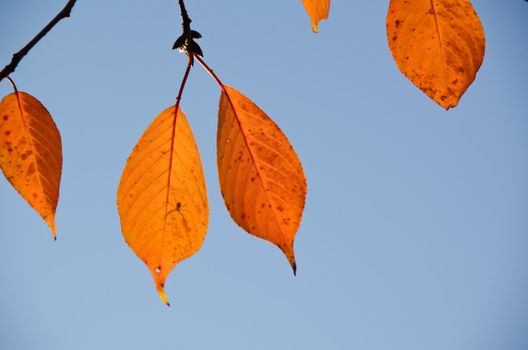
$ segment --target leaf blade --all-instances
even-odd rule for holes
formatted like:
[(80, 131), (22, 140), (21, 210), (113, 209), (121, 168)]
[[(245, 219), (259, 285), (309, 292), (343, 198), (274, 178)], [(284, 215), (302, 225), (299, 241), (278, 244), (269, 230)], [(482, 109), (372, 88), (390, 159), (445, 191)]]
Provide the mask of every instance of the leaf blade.
[(25, 92), (18, 91), (6, 96), (0, 103), (0, 166), (5, 176), (14, 188), (43, 219), (51, 229), (53, 237), (56, 238), (55, 214), (59, 196), (61, 174), (62, 170), (62, 147), (60, 134), (51, 116), (45, 107), (33, 96)]
[(175, 116), (175, 107), (171, 106), (160, 113), (143, 134), (130, 155), (121, 178), (117, 195), (117, 202), (123, 235), (128, 245), (147, 266), (152, 275), (158, 292), (163, 302), (168, 304), (164, 289), (165, 280), (176, 264), (198, 252), (204, 241), (208, 223), (209, 211), (203, 170), (199, 153), (191, 129), (183, 112), (179, 109)]
[(294, 249), (294, 240), (301, 221), (305, 203), (307, 189), (306, 180), (300, 160), (285, 135), (266, 113), (240, 92), (228, 86), (224, 85), (219, 104), (219, 118), (217, 138), (217, 162), (221, 191), (227, 208), (233, 220), (248, 233), (273, 243), (281, 249), (296, 273)]
[(428, 1), (418, 0), (391, 0), (386, 18), (387, 36), (390, 49), (396, 63), (401, 72), (428, 96), (445, 109), (453, 108), (457, 105), (461, 97), (474, 80), (484, 58), (485, 44), (485, 37), (482, 25), (469, 0), (432, 0)]

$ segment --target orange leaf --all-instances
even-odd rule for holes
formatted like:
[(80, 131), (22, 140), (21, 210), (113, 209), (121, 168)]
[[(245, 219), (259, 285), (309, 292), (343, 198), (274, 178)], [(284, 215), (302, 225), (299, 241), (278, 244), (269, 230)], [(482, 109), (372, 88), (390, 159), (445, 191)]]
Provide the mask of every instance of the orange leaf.
[(286, 137), (276, 124), (248, 98), (233, 88), (224, 85), (219, 106), (219, 119), (217, 139), (217, 159), (221, 191), (228, 210), (233, 220), (245, 230), (251, 234), (274, 243), (284, 252), (295, 272), (296, 268), (293, 245), (295, 236), (301, 221), (307, 190), (306, 181), (300, 160)]
[(143, 134), (129, 157), (122, 175), (117, 194), (117, 201), (123, 235), (127, 243), (140, 259), (144, 261), (152, 275), (158, 291), (163, 302), (168, 304), (164, 291), (164, 284), (168, 275), (176, 264), (194, 254), (201, 248), (207, 230), (209, 211), (203, 171), (199, 153), (191, 130), (184, 113), (179, 109), (176, 117), (174, 105), (160, 113)]
[(62, 166), (62, 148), (60, 134), (51, 116), (44, 106), (34, 97), (27, 93), (19, 91), (6, 96), (0, 104), (0, 166), (7, 179), (19, 193), (39, 214), (51, 228), (53, 236), (56, 237), (55, 213), (58, 200)]
[(322, 20), (324, 20), (328, 18), (330, 6), (330, 0), (301, 0), (307, 12), (311, 19), (312, 25), (312, 29), (314, 32), (318, 32), (318, 23)]
[(444, 108), (448, 109), (456, 106), (461, 97), (475, 78), (477, 72), (483, 60), (485, 47), (485, 37), (481, 23), (469, 0), (391, 0), (386, 20), (388, 41), (393, 57), (402, 73), (427, 95)]

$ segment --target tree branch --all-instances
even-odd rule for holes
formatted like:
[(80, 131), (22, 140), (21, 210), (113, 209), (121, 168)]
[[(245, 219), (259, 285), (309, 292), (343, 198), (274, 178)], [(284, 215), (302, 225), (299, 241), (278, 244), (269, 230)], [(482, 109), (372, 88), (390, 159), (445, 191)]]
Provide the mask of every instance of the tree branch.
[(192, 21), (189, 17), (187, 11), (185, 7), (184, 0), (179, 0), (179, 3), (182, 20), (182, 27), (184, 32), (190, 32), (190, 24)]
[(55, 25), (62, 19), (70, 16), (71, 11), (75, 4), (77, 0), (69, 0), (65, 6), (44, 28), (27, 44), (19, 51), (13, 55), (12, 59), (10, 63), (4, 67), (0, 73), (0, 81), (7, 77), (14, 72), (17, 66), (22, 59)]
[(176, 40), (173, 46), (173, 49), (178, 49), (182, 52), (186, 53), (192, 66), (193, 62), (194, 54), (201, 56), (203, 56), (203, 53), (200, 47), (195, 41), (194, 39), (198, 39), (202, 37), (200, 33), (194, 30), (192, 30), (190, 25), (192, 21), (189, 16), (185, 7), (184, 0), (178, 0), (182, 19), (182, 26), (183, 32), (181, 36)]

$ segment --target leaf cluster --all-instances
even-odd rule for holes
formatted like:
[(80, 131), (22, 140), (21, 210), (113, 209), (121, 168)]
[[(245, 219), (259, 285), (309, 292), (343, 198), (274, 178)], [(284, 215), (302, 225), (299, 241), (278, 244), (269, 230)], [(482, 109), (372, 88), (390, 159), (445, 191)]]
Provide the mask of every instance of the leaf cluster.
[[(123, 236), (128, 245), (147, 266), (152, 275), (161, 299), (168, 304), (164, 289), (165, 280), (176, 264), (198, 252), (205, 238), (209, 219), (209, 208), (201, 159), (190, 125), (180, 106), (188, 77), (196, 61), (209, 73), (220, 89), (217, 141), (217, 162), (220, 187), (225, 204), (234, 222), (250, 234), (273, 243), (283, 252), (295, 272), (297, 268), (294, 251), (294, 240), (302, 219), (307, 191), (306, 178), (299, 158), (292, 145), (276, 123), (247, 96), (224, 83), (204, 61), (202, 48), (195, 42), (203, 36), (193, 28), (183, 0), (179, 0), (182, 20), (182, 33), (172, 46), (187, 55), (187, 64), (175, 103), (162, 111), (147, 128), (132, 151), (124, 169), (117, 193), (117, 203)], [(391, 0), (386, 18), (387, 41), (395, 62), (403, 74), (428, 96), (445, 109), (454, 108), (474, 80), (484, 58), (485, 44), (484, 30), (469, 0)], [(38, 100), (28, 93), (19, 91), (10, 76), (23, 58), (60, 20), (69, 17), (76, 0), (69, 0), (66, 5), (49, 24), (18, 52), (13, 55), (13, 59), (0, 73), (0, 78), (11, 82), (14, 92), (4, 97), (0, 105), (0, 166), (8, 181), (48, 224), (56, 238), (55, 211), (58, 203), (62, 164), (62, 148), (60, 134), (50, 114)], [(301, 0), (311, 20), (312, 31), (317, 32), (320, 21), (329, 18), (330, 0)]]

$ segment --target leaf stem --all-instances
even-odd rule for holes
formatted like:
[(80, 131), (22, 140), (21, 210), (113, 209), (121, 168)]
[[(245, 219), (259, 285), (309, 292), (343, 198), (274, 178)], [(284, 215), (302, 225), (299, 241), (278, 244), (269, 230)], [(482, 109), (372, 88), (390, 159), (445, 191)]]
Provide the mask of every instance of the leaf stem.
[(167, 192), (165, 204), (165, 218), (166, 218), (168, 210), (169, 199), (170, 191), (173, 157), (175, 139), (176, 125), (179, 108), (183, 93), (192, 65), (191, 59), (188, 60), (187, 66), (184, 75), (182, 79), (174, 108), (174, 114), (172, 127), (170, 152), (169, 159), (169, 167), (167, 185)]
[[(221, 89), (224, 93), (227, 99), (233, 110), (235, 110), (235, 106), (224, 84), (220, 79), (214, 72), (213, 69), (208, 66), (203, 59), (198, 55), (194, 54), (194, 57), (206, 71), (217, 83), (220, 87)], [(240, 128), (242, 128), (240, 124), (240, 122), (238, 118), (237, 117), (237, 121), (238, 123)]]
[(8, 76), (6, 78), (9, 82), (13, 88), (15, 93), (18, 93), (18, 90), (16, 85), (12, 79)]
[(194, 55), (194, 57), (212, 78), (216, 81), (223, 91), (227, 93), (223, 83), (218, 76), (214, 73), (213, 69), (209, 67), (201, 57), (197, 55)]
[(0, 81), (7, 77), (14, 72), (16, 68), (19, 63), (40, 40), (62, 19), (70, 16), (71, 11), (75, 4), (77, 0), (69, 0), (65, 6), (44, 28), (28, 43), (19, 51), (13, 55), (12, 59), (10, 63), (4, 67), (0, 73)]

